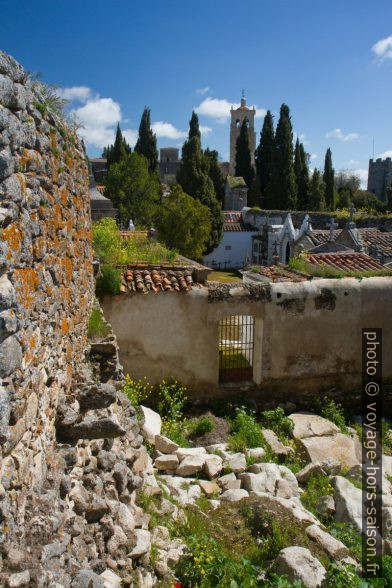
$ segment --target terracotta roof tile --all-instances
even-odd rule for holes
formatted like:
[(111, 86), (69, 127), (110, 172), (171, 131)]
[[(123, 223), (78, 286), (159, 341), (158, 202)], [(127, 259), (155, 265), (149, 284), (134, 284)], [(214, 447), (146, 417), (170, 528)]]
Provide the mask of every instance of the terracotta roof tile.
[[(315, 246), (323, 244), (328, 242), (330, 237), (330, 231), (328, 230), (320, 229), (316, 229), (311, 231), (308, 235), (308, 236)], [(341, 229), (336, 229), (338, 230), (334, 230), (334, 239), (336, 239), (341, 232)]]
[(381, 231), (377, 228), (359, 228), (358, 231), (360, 235), (366, 246), (370, 249), (377, 247), (381, 252), (388, 255), (392, 255), (392, 232), (385, 232)]
[(159, 268), (128, 268), (123, 275), (123, 281), (121, 287), (121, 292), (126, 293), (146, 293), (151, 292), (156, 293), (169, 291), (180, 292), (186, 292), (192, 289), (194, 283), (191, 270), (170, 270)]
[(238, 232), (240, 231), (245, 232), (256, 231), (258, 230), (250, 225), (251, 224), (244, 223), (241, 211), (223, 211), (224, 221), (224, 225), (223, 227), (225, 232)]
[(363, 253), (322, 253), (318, 254), (308, 254), (307, 257), (309, 263), (318, 266), (326, 265), (342, 271), (362, 271), (382, 269), (382, 265), (369, 256)]

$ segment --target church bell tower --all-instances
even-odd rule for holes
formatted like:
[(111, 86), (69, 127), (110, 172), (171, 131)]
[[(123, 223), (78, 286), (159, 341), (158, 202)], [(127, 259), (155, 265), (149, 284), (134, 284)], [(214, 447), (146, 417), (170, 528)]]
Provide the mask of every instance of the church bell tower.
[(255, 162), (256, 134), (254, 128), (254, 120), (256, 112), (254, 107), (251, 109), (246, 106), (246, 100), (243, 90), (240, 107), (236, 109), (231, 108), (230, 145), (230, 174), (235, 175), (235, 166), (236, 144), (237, 138), (238, 138), (243, 121), (245, 120), (248, 128), (249, 143), (252, 165), (254, 166)]

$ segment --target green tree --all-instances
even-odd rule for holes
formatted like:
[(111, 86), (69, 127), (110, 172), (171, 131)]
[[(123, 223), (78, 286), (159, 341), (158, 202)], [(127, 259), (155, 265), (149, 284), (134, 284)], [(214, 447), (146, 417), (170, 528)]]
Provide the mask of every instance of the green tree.
[(280, 111), (280, 116), (276, 130), (273, 154), (271, 178), (267, 188), (267, 200), (273, 208), (294, 210), (296, 207), (296, 199), (297, 191), (294, 168), (293, 153), (293, 136), (291, 120), (289, 108), (286, 104), (282, 104)]
[(200, 259), (202, 256), (211, 233), (211, 214), (209, 208), (196, 199), (193, 198), (182, 191), (181, 186), (177, 185), (173, 187), (170, 195), (164, 198), (155, 219), (155, 225), (158, 230), (160, 240), (164, 242), (169, 249), (174, 249), (186, 256), (195, 259)]
[(306, 210), (308, 206), (309, 190), (309, 180), (308, 157), (305, 151), (303, 144), (299, 142), (298, 137), (295, 144), (294, 161), (294, 167), (297, 189), (297, 208), (300, 210)]
[(313, 173), (312, 177), (310, 181), (309, 192), (309, 211), (321, 211), (325, 210), (325, 201), (324, 197), (325, 191), (325, 185), (322, 178), (321, 173), (318, 169), (315, 169)]
[(116, 133), (115, 140), (114, 144), (106, 147), (103, 151), (102, 156), (107, 158), (107, 167), (108, 171), (112, 164), (120, 162), (124, 158), (131, 153), (131, 149), (122, 134), (119, 124), (118, 123)]
[(270, 208), (274, 205), (266, 200), (267, 186), (271, 180), (274, 148), (274, 136), (273, 117), (269, 109), (264, 118), (263, 125), (260, 136), (260, 141), (256, 151), (256, 170), (259, 181), (262, 203), (266, 208)]
[(146, 158), (148, 162), (150, 172), (156, 172), (158, 165), (158, 154), (156, 137), (151, 128), (150, 109), (146, 107), (143, 112), (140, 123), (138, 139), (135, 146), (135, 151)]
[(332, 155), (331, 150), (329, 147), (326, 152), (325, 159), (323, 178), (325, 186), (325, 202), (328, 210), (334, 211), (335, 207), (334, 180), (334, 171), (332, 163)]
[(387, 207), (390, 212), (392, 209), (392, 182), (391, 184), (387, 190)]
[(236, 176), (241, 176), (245, 181), (249, 189), (251, 188), (254, 176), (254, 169), (251, 162), (251, 156), (249, 142), (249, 136), (247, 122), (244, 118), (241, 126), (240, 133), (237, 139), (236, 143), (235, 166), (235, 172)]
[(197, 114), (192, 113), (188, 138), (183, 145), (181, 165), (177, 174), (177, 180), (185, 193), (198, 200), (203, 204), (208, 207), (211, 213), (211, 228), (210, 237), (206, 244), (206, 249), (205, 254), (211, 252), (219, 243), (221, 239), (223, 231), (223, 218), (221, 212), (221, 206), (216, 197), (213, 183), (207, 172), (207, 167), (204, 155), (201, 146), (201, 141)]
[(207, 172), (213, 183), (216, 196), (219, 202), (223, 203), (224, 199), (224, 190), (225, 180), (223, 174), (219, 165), (218, 156), (218, 152), (215, 150), (210, 150), (208, 147), (204, 152), (204, 154)]
[(159, 191), (159, 183), (155, 175), (149, 174), (148, 161), (144, 156), (134, 152), (126, 156), (119, 162), (111, 165), (107, 176), (105, 192), (105, 196), (110, 198), (119, 211), (121, 221), (127, 226), (130, 219), (139, 225), (145, 227), (151, 226), (157, 204), (160, 196)]

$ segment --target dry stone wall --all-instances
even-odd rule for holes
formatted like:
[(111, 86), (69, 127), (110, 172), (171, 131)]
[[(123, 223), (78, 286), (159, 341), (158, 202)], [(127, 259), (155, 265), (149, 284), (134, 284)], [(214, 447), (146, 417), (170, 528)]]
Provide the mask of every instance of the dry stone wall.
[(116, 585), (151, 586), (156, 578), (146, 569), (150, 548), (149, 520), (136, 502), (136, 490), (147, 484), (157, 487), (134, 409), (121, 391), (123, 379), (115, 336), (111, 333), (101, 340), (87, 341), (87, 325), (94, 299), (94, 292), (88, 174), (84, 149), (75, 132), (51, 111), (50, 105), (14, 59), (0, 51), (0, 586), (105, 587), (102, 574), (116, 575)]

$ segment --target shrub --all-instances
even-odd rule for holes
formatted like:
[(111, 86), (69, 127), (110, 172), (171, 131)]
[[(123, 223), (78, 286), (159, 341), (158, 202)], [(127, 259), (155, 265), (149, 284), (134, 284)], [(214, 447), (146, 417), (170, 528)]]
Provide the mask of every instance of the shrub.
[(265, 411), (262, 414), (262, 423), (265, 428), (272, 429), (276, 434), (282, 441), (286, 441), (286, 439), (290, 437), (294, 428), (294, 424), (292, 420), (285, 416), (284, 410), (280, 407), (278, 407), (273, 410)]
[(115, 267), (104, 265), (100, 268), (100, 272), (96, 282), (96, 290), (98, 295), (101, 296), (107, 294), (112, 295), (119, 294), (122, 280), (121, 271)]
[(108, 335), (110, 331), (110, 327), (105, 321), (102, 314), (101, 310), (98, 308), (93, 308), (90, 315), (88, 325), (88, 337), (91, 338), (99, 338), (97, 337), (103, 338)]
[(152, 386), (147, 382), (146, 378), (136, 381), (131, 378), (128, 373), (125, 377), (125, 383), (123, 391), (127, 396), (134, 407), (138, 407), (139, 405), (150, 397), (152, 392)]
[(116, 265), (122, 262), (122, 241), (120, 233), (115, 220), (112, 218), (104, 218), (99, 221), (95, 222), (92, 227), (93, 239), (93, 245), (95, 253), (99, 258), (100, 262), (104, 265)]
[(182, 446), (188, 446), (189, 444), (186, 438), (186, 422), (183, 416), (184, 405), (187, 399), (185, 394), (187, 389), (175, 380), (167, 382), (163, 379), (158, 390), (158, 410), (162, 419), (162, 434), (166, 435), (173, 441)]
[(348, 431), (345, 420), (344, 412), (341, 404), (337, 403), (333, 400), (325, 397), (320, 407), (321, 416), (329, 420), (339, 427), (343, 433), (347, 433)]
[(305, 491), (301, 494), (301, 500), (305, 507), (319, 518), (322, 518), (318, 512), (316, 506), (322, 496), (327, 495), (333, 495), (333, 488), (328, 477), (323, 474), (314, 474), (309, 477)]
[(329, 525), (328, 531), (331, 535), (335, 537), (347, 546), (351, 550), (353, 555), (360, 561), (362, 554), (362, 539), (356, 528), (353, 524), (349, 523), (344, 523), (334, 522), (330, 527)]
[(211, 417), (207, 416), (203, 416), (194, 421), (190, 425), (190, 432), (195, 436), (201, 436), (208, 433), (213, 430), (215, 425)]
[(384, 419), (382, 419), (381, 424), (381, 440), (383, 448), (383, 452), (388, 455), (392, 455), (392, 430), (390, 424)]
[(248, 413), (243, 407), (236, 409), (235, 419), (232, 422), (232, 428), (233, 434), (228, 438), (229, 449), (233, 451), (243, 451), (247, 448), (251, 448), (263, 446), (265, 444), (260, 427), (252, 413)]

